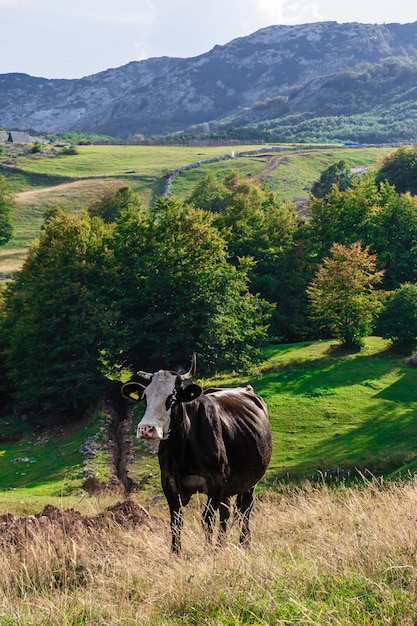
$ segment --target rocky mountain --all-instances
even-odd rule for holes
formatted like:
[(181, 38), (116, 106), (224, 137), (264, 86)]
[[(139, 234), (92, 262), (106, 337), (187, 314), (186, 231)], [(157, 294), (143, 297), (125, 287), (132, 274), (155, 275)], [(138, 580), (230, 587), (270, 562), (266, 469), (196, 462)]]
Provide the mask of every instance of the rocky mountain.
[(292, 26), (271, 26), (192, 58), (154, 58), (129, 64), (76, 80), (45, 79), (17, 73), (0, 75), (0, 127), (36, 130), (40, 132), (78, 131), (102, 134), (128, 139), (140, 134), (145, 137), (182, 132), (188, 133), (229, 132), (231, 128), (276, 136), (283, 133), (288, 139), (297, 127), (299, 135), (319, 135), (326, 128), (327, 138), (336, 138), (342, 124), (344, 136), (349, 131), (351, 139), (359, 139), (360, 129), (378, 125), (387, 133), (387, 124), (393, 119), (395, 138), (385, 140), (411, 140), (417, 133), (417, 24), (372, 24), (325, 22)]

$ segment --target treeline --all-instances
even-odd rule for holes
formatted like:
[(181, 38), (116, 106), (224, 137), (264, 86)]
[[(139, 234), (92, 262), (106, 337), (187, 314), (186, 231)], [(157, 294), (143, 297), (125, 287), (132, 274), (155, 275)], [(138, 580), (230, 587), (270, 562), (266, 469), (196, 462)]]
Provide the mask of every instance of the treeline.
[[(417, 137), (417, 119), (415, 115), (415, 105), (407, 102), (403, 103), (399, 102), (389, 108), (380, 107), (367, 111), (348, 115), (330, 113), (318, 115), (313, 113), (293, 113), (259, 122), (249, 122), (242, 125), (219, 124), (210, 131), (198, 135), (201, 139), (244, 142), (285, 143), (326, 143), (351, 141), (367, 144), (398, 144), (405, 143), (409, 144), (415, 142)], [(174, 136), (177, 140), (182, 136), (177, 134)]]
[(102, 393), (110, 377), (120, 376), (121, 370), (176, 368), (188, 363), (191, 352), (198, 351), (201, 375), (229, 368), (244, 371), (258, 360), (262, 346), (269, 342), (292, 342), (334, 335), (347, 345), (359, 348), (364, 336), (376, 329), (407, 351), (417, 343), (417, 324), (414, 313), (417, 308), (417, 198), (408, 193), (415, 191), (417, 148), (403, 148), (390, 155), (380, 170), (357, 177), (342, 160), (325, 170), (313, 187), (307, 208), (308, 220), (299, 216), (293, 204), (283, 203), (273, 191), (234, 172), (220, 179), (209, 173), (183, 202), (173, 197), (159, 198), (152, 207), (143, 207), (137, 195), (128, 187), (112, 189), (74, 216), (57, 207), (46, 215), (40, 238), (32, 247), (22, 269), (2, 292), (0, 315), (0, 391), (3, 405), (13, 402), (16, 410), (35, 416), (74, 416), (81, 412)]

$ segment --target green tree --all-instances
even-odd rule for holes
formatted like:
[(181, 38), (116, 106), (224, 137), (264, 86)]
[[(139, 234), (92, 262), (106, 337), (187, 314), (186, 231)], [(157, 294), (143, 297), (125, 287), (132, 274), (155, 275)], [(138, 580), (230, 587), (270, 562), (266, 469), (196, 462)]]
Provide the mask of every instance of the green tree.
[(35, 141), (32, 146), (31, 151), (31, 153), (36, 154), (41, 152), (42, 150), (42, 145), (39, 141)]
[(209, 173), (199, 182), (195, 186), (191, 194), (186, 200), (187, 203), (192, 204), (197, 207), (208, 211), (219, 212), (223, 211), (227, 205), (229, 201), (230, 194), (227, 188), (222, 181), (219, 181), (213, 173)]
[(128, 186), (114, 186), (109, 189), (100, 197), (91, 201), (87, 208), (88, 213), (92, 217), (100, 217), (106, 223), (111, 223), (116, 221), (120, 216), (122, 212), (131, 209), (140, 210), (141, 206), (141, 201), (138, 195)]
[[(212, 176), (205, 179), (190, 196), (198, 206), (211, 210), (216, 206), (214, 223), (222, 232), (228, 243), (228, 249), (232, 262), (237, 266), (241, 257), (251, 257), (254, 262), (249, 271), (250, 284), (249, 288), (252, 294), (258, 294), (273, 304), (274, 308), (269, 329), (269, 336), (275, 340), (295, 341), (305, 337), (307, 325), (305, 291), (308, 280), (303, 278), (304, 262), (304, 244), (301, 225), (305, 223), (298, 218), (294, 206), (289, 203), (283, 203), (277, 195), (255, 180), (240, 177), (238, 172), (232, 171), (219, 182)], [(209, 198), (209, 202), (205, 203), (205, 198)]]
[(368, 240), (372, 250), (378, 257), (378, 266), (385, 271), (382, 285), (384, 289), (391, 290), (397, 289), (402, 283), (413, 283), (417, 281), (417, 197), (412, 197), (408, 194), (398, 194), (395, 188), (384, 182), (380, 188), (377, 207), (373, 215), (372, 226)]
[(376, 175), (376, 183), (387, 182), (395, 187), (398, 193), (404, 193), (409, 192), (413, 195), (417, 195), (417, 146), (408, 147), (403, 146), (386, 157)]
[(357, 241), (361, 241), (365, 246), (368, 242), (370, 229), (376, 210), (379, 205), (380, 198), (374, 180), (371, 176), (365, 176), (344, 191), (341, 191), (334, 185), (326, 198), (311, 198), (307, 206), (309, 217), (309, 227), (311, 240), (320, 259), (329, 254), (332, 244), (337, 243), (348, 246)]
[(13, 195), (6, 178), (2, 175), (0, 175), (0, 246), (9, 242), (13, 235), (13, 228), (11, 220), (11, 216), (13, 205)]
[(10, 397), (11, 390), (7, 374), (7, 369), (4, 356), (5, 352), (6, 340), (5, 334), (1, 332), (1, 327), (4, 316), (4, 297), (5, 287), (0, 281), (0, 413), (6, 405)]
[(235, 266), (228, 261), (226, 240), (214, 225), (213, 213), (182, 204), (171, 198), (157, 200), (153, 211), (145, 216), (129, 211), (125, 212), (116, 225), (113, 242), (115, 258), (119, 269), (119, 275), (114, 288), (115, 297), (120, 307), (120, 316), (115, 327), (119, 345), (115, 345), (115, 358), (119, 359), (120, 364), (130, 368), (137, 368), (139, 363), (146, 363), (148, 368), (187, 363), (193, 350), (201, 355), (201, 371), (229, 367), (242, 368), (256, 358), (266, 335), (266, 321), (269, 308), (265, 302), (248, 292), (248, 273), (251, 263), (245, 260)]
[(321, 329), (329, 332), (348, 347), (360, 348), (363, 344), (363, 339), (370, 334), (377, 313), (380, 307), (380, 301), (373, 287), (381, 280), (382, 272), (376, 272), (376, 256), (369, 254), (369, 248), (364, 248), (357, 242), (348, 247), (338, 244), (333, 244), (330, 251), (330, 256), (324, 259), (308, 289), (312, 317)]
[(111, 282), (111, 254), (108, 250), (107, 231), (102, 221), (96, 218), (90, 219), (87, 214), (70, 215), (59, 210), (54, 218), (50, 219), (42, 232), (38, 243), (33, 246), (23, 267), (6, 292), (0, 331), (3, 337), (3, 353), (11, 386), (20, 409), (36, 416), (75, 416), (97, 397), (97, 390), (103, 382), (102, 352), (105, 347), (108, 328), (111, 323), (107, 285)]
[(331, 165), (322, 172), (317, 182), (314, 182), (311, 188), (311, 194), (317, 198), (325, 198), (331, 191), (334, 185), (335, 185), (338, 190), (342, 192), (351, 186), (352, 186), (352, 182), (355, 178), (351, 171), (351, 169), (345, 160), (341, 160)]
[(392, 341), (394, 347), (405, 354), (414, 349), (417, 345), (417, 284), (404, 284), (390, 294), (382, 310), (378, 319), (377, 331), (383, 337)]

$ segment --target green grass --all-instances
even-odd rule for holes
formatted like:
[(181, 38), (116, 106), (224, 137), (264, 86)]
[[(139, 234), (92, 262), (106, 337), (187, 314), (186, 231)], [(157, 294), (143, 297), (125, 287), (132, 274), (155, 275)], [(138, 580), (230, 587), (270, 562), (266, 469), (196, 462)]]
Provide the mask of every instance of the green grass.
[[(1, 489), (6, 492), (16, 492), (36, 497), (45, 496), (62, 497), (80, 490), (84, 477), (80, 447), (90, 436), (98, 433), (102, 425), (102, 415), (97, 414), (94, 420), (83, 420), (69, 425), (64, 423), (62, 427), (35, 429), (28, 421), (16, 420), (9, 416), (0, 420), (0, 431)], [(108, 470), (108, 459), (101, 456), (91, 461), (99, 478), (104, 479)]]
[[(226, 146), (216, 147), (148, 146), (122, 146), (92, 145), (77, 147), (78, 155), (40, 156), (35, 158), (21, 157), (17, 159), (16, 165), (27, 172), (53, 176), (63, 176), (76, 179), (90, 177), (123, 177), (125, 181), (130, 181), (133, 188), (143, 182), (147, 184), (161, 178), (174, 169), (194, 162), (229, 153), (236, 148)], [(244, 146), (245, 150), (256, 149), (260, 146)]]
[(203, 165), (196, 170), (188, 170), (173, 180), (172, 193), (180, 197), (185, 197), (190, 193), (194, 185), (204, 176), (210, 172), (214, 172), (219, 177), (223, 177), (233, 169), (237, 169), (242, 176), (260, 178), (285, 201), (292, 201), (308, 198), (309, 188), (319, 177), (322, 171), (338, 160), (344, 159), (353, 168), (370, 166), (391, 152), (392, 148), (370, 148), (348, 149), (344, 148), (303, 150), (301, 147), (295, 151), (272, 153), (268, 153), (277, 158), (284, 158), (284, 162), (271, 170), (267, 170), (264, 176), (262, 172), (267, 162), (267, 156), (262, 154), (258, 157), (247, 156), (232, 160)]
[[(19, 171), (2, 170), (16, 195), (16, 207), (13, 215), (15, 235), (12, 241), (0, 249), (0, 273), (13, 271), (21, 267), (30, 245), (38, 237), (45, 213), (49, 209), (58, 205), (72, 212), (85, 208), (91, 200), (101, 195), (112, 185), (128, 185), (139, 195), (145, 207), (150, 205), (155, 197), (163, 193), (166, 173), (187, 164), (236, 151), (255, 150), (266, 146), (181, 147), (177, 146), (90, 146), (77, 146), (78, 155), (16, 156), (14, 162)], [(326, 167), (338, 160), (344, 159), (353, 167), (369, 166), (390, 152), (391, 148), (316, 148), (307, 150), (304, 146), (284, 153), (270, 153), (273, 157), (285, 161), (269, 164), (267, 155), (241, 157), (236, 159), (207, 164), (184, 172), (173, 180), (172, 193), (181, 199), (186, 198), (199, 180), (211, 171), (221, 178), (234, 169), (238, 170), (243, 177), (254, 177), (265, 182), (280, 195), (283, 200), (293, 201), (308, 198), (308, 189)]]
[[(417, 468), (417, 370), (408, 364), (407, 359), (390, 354), (387, 342), (377, 337), (369, 337), (362, 352), (352, 353), (342, 351), (330, 341), (271, 346), (265, 349), (265, 358), (261, 366), (244, 378), (233, 375), (224, 375), (202, 382), (203, 386), (217, 385), (234, 386), (250, 382), (268, 403), (274, 443), (273, 457), (263, 485), (280, 485), (284, 481), (316, 477), (318, 471), (325, 473), (337, 467), (397, 476)], [(83, 477), (79, 447), (91, 433), (97, 432), (97, 423), (83, 424), (71, 434), (52, 433), (46, 442), (31, 430), (27, 422), (17, 422), (11, 417), (0, 420), (0, 436), (10, 435), (10, 430), (20, 430), (23, 437), (16, 443), (0, 443), (0, 489), (33, 494), (69, 495), (80, 490)], [(143, 498), (151, 499), (160, 491), (157, 458), (145, 452), (139, 443), (137, 461), (132, 469), (132, 477), (139, 481), (152, 472), (152, 477), (143, 492)], [(95, 471), (102, 479), (105, 474), (105, 458), (98, 458)], [(12, 462), (17, 458), (28, 458), (29, 462)]]
[(328, 472), (336, 468), (368, 470), (374, 474), (387, 473), (413, 460), (417, 453), (417, 392), (416, 383), (417, 371), (410, 366), (405, 358), (389, 354), (387, 342), (375, 336), (367, 339), (365, 349), (358, 353), (343, 352), (330, 341), (271, 346), (265, 352), (265, 362), (252, 377), (244, 379), (227, 379), (222, 383), (231, 384), (250, 382), (268, 403), (274, 442), (274, 451), (266, 482), (272, 484), (284, 480), (315, 476), (318, 470)]

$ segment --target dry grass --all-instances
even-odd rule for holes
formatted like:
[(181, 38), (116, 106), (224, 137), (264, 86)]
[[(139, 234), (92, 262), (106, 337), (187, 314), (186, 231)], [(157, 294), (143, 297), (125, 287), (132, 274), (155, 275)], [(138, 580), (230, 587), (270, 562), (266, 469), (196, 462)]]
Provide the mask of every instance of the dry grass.
[[(182, 555), (176, 558), (169, 553), (169, 535), (166, 521), (152, 528), (129, 529), (112, 524), (95, 532), (82, 527), (70, 535), (59, 528), (36, 528), (16, 542), (3, 540), (0, 562), (0, 625), (60, 625), (209, 624), (238, 625), (242, 624), (393, 625), (414, 625), (417, 612), (416, 584), (417, 580), (417, 479), (408, 482), (385, 485), (375, 480), (364, 487), (333, 490), (308, 484), (297, 490), (268, 495), (257, 501), (252, 520), (253, 541), (251, 550), (242, 550), (236, 543), (237, 527), (232, 528), (228, 546), (223, 550), (205, 547), (196, 507), (186, 508)], [(157, 513), (165, 516), (165, 505)]]

